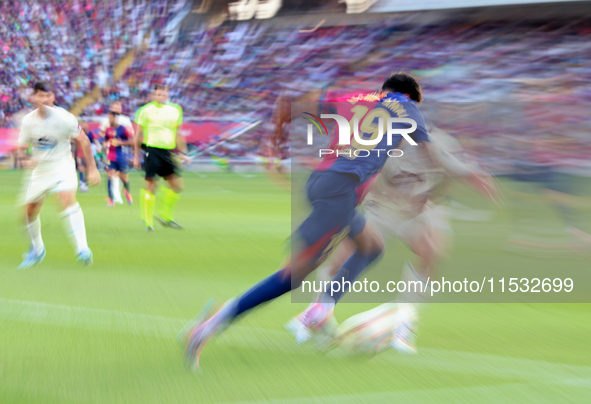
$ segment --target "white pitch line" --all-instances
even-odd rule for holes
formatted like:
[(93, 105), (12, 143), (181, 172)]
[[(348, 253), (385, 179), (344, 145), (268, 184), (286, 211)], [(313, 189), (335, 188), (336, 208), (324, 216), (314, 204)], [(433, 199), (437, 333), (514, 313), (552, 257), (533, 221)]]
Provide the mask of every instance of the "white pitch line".
[[(217, 404), (321, 404), (374, 403), (390, 403), (407, 401), (415, 404), (426, 403), (431, 404), (435, 402), (477, 402), (481, 404), (496, 404), (500, 402), (508, 403), (506, 394), (503, 394), (506, 387), (529, 388), (524, 383), (507, 383), (483, 386), (439, 388), (431, 389), (395, 390), (389, 391), (367, 393), (311, 396), (303, 397), (280, 399), (226, 402)], [(474, 400), (467, 399), (467, 395)], [(531, 387), (528, 391), (531, 393)], [(535, 401), (539, 403), (544, 401)]]
[(86, 308), (40, 302), (26, 301), (0, 298), (0, 320), (6, 320), (37, 324), (42, 324), (75, 328), (129, 333), (135, 335), (150, 336), (168, 338), (174, 338), (182, 327), (187, 324), (188, 320), (166, 317), (110, 310)]
[[(591, 388), (591, 367), (572, 365), (535, 360), (439, 349), (421, 348), (418, 355), (402, 355), (390, 350), (374, 357), (370, 360), (375, 364), (395, 365), (402, 368), (407, 367), (503, 378), (516, 378), (524, 381), (584, 388)], [(175, 338), (180, 330), (190, 320), (177, 318), (111, 310), (88, 308), (29, 301), (0, 298), (0, 320), (114, 332), (171, 339)], [(268, 351), (285, 352), (309, 355), (318, 355), (313, 349), (296, 345), (287, 331), (262, 329), (235, 325), (218, 338), (218, 343)], [(346, 357), (344, 353), (338, 349), (327, 354), (331, 357)], [(205, 353), (202, 362), (207, 367), (208, 358)]]

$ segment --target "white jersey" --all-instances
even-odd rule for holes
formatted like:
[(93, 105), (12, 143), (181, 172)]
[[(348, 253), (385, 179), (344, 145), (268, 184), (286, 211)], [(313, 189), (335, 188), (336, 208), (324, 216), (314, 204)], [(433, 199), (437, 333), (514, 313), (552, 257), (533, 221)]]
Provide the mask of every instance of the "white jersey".
[(73, 164), (74, 161), (71, 150), (71, 139), (77, 137), (81, 129), (75, 116), (62, 108), (54, 107), (46, 107), (49, 111), (49, 118), (42, 118), (36, 109), (23, 117), (21, 129), (18, 141), (19, 145), (31, 145), (33, 148), (33, 157), (37, 162), (37, 170), (47, 170), (63, 164)]
[[(117, 118), (117, 123), (127, 129), (131, 137), (134, 135), (134, 129), (131, 121), (130, 118), (124, 115), (118, 115)], [(101, 120), (100, 125), (100, 129), (101, 133), (105, 133), (106, 129), (111, 126), (110, 125), (108, 117), (105, 117)]]
[[(444, 161), (440, 163), (433, 160), (424, 148), (411, 145), (407, 142), (402, 142), (400, 148), (405, 154), (401, 157), (388, 159), (366, 199), (366, 203), (378, 204), (403, 218), (409, 219), (421, 213), (427, 201), (435, 199), (436, 189), (450, 177)], [(433, 154), (438, 155), (438, 160), (453, 159), (454, 168), (458, 168), (459, 161), (452, 155), (462, 150), (458, 142), (453, 137), (436, 128), (428, 133), (431, 141)]]

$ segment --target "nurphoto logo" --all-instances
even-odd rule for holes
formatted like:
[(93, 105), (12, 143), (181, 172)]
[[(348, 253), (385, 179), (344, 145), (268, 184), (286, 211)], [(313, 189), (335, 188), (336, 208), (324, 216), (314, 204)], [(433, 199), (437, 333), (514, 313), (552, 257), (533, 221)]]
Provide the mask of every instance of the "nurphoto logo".
[[(314, 139), (314, 126), (319, 130), (321, 136), (329, 134), (323, 119), (335, 119), (338, 129), (338, 146), (349, 146), (349, 147), (330, 149), (319, 149), (319, 156), (334, 154), (350, 158), (363, 157), (369, 157), (372, 151), (377, 153), (378, 157), (380, 152), (387, 153), (389, 157), (400, 157), (404, 154), (401, 149), (378, 149), (374, 148), (386, 137), (388, 147), (393, 145), (393, 136), (398, 135), (405, 139), (411, 145), (416, 146), (417, 144), (410, 135), (418, 128), (415, 120), (408, 118), (388, 117), (380, 116), (379, 112), (371, 112), (364, 117), (360, 126), (357, 113), (350, 121), (341, 115), (333, 114), (323, 114), (319, 117), (307, 112), (304, 118), (312, 122), (307, 127), (307, 145), (313, 145)], [(353, 137), (350, 136), (353, 131)]]

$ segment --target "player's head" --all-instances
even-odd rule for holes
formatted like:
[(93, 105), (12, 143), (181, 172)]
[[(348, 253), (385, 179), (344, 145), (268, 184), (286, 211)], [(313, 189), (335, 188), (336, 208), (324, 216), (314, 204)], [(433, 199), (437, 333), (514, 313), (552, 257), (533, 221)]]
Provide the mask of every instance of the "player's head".
[(414, 77), (407, 73), (399, 72), (390, 75), (384, 82), (382, 88), (382, 92), (396, 92), (408, 95), (413, 101), (420, 103), (423, 99), (420, 85)]
[(120, 114), (122, 113), (122, 105), (120, 101), (116, 100), (111, 103), (109, 110), (117, 113)]
[(167, 102), (169, 95), (169, 90), (167, 86), (161, 84), (157, 84), (154, 86), (153, 95), (152, 99), (158, 103), (163, 104)]
[(119, 113), (112, 110), (108, 112), (108, 117), (109, 123), (111, 127), (115, 127), (117, 123), (118, 116), (120, 115)]
[(80, 126), (84, 132), (88, 132), (89, 128), (88, 127), (88, 122), (84, 121), (79, 121), (80, 125)]
[(39, 108), (43, 106), (52, 106), (55, 99), (54, 93), (50, 83), (41, 81), (34, 84), (33, 93), (32, 97), (33, 101), (37, 106)]

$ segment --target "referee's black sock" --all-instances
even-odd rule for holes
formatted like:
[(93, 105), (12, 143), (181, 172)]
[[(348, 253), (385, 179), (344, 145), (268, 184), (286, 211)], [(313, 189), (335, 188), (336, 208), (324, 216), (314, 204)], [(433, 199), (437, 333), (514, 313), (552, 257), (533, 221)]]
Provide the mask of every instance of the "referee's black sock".
[(125, 182), (126, 181), (122, 181), (123, 183), (123, 185), (126, 191), (127, 190), (129, 193), (130, 191), (129, 181)]

